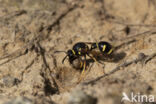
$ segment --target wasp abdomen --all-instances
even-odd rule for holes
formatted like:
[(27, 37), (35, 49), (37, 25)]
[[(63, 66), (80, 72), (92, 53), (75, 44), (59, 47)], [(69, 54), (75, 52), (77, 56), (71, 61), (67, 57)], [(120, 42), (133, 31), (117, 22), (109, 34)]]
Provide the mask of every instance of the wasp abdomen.
[(101, 41), (103, 42), (100, 42), (98, 43), (99, 49), (102, 53), (111, 54), (112, 52), (112, 45), (107, 42)]

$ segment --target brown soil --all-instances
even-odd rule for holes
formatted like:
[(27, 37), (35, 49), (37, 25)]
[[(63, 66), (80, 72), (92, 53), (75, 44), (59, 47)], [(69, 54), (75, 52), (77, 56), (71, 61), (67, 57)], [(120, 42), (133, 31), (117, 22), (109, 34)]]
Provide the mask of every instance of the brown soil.
[[(129, 95), (132, 93), (138, 94), (139, 93), (143, 95), (154, 95), (156, 101), (156, 31), (156, 4), (155, 0), (82, 0), (13, 0), (0, 0), (0, 77), (0, 104), (17, 104), (15, 100), (20, 99), (23, 104), (103, 104), (121, 104), (122, 92), (124, 92)], [(78, 42), (97, 42), (100, 41), (107, 41), (113, 45), (116, 49), (113, 56), (115, 60), (110, 62), (106, 61), (101, 61), (105, 64), (89, 63), (83, 80), (78, 85), (76, 83), (80, 76), (81, 71), (72, 67), (67, 60), (62, 65), (62, 60), (66, 55), (63, 53), (55, 53), (55, 51), (60, 50), (66, 51), (72, 48), (73, 45)], [(74, 99), (76, 97), (83, 102), (76, 103)], [(129, 104), (129, 102), (122, 102), (125, 104)]]

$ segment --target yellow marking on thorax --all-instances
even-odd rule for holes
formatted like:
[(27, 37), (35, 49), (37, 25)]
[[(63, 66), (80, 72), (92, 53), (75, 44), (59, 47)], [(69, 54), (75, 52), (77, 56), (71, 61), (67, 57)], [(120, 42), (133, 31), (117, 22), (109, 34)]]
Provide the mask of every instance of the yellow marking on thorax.
[(79, 55), (81, 55), (81, 52), (78, 52)]
[(78, 54), (81, 55), (81, 51), (80, 53), (81, 49), (80, 47), (79, 50)]
[(103, 51), (104, 52), (106, 48), (106, 44), (105, 46), (104, 44), (102, 52)]
[(75, 56), (75, 51), (73, 49), (72, 51)]

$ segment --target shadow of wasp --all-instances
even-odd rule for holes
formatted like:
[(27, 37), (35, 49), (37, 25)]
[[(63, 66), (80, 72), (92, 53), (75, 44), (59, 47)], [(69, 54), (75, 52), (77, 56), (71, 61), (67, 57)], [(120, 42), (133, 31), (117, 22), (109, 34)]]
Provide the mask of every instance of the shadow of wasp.
[[(107, 57), (111, 56), (111, 55), (113, 52), (113, 47), (110, 43), (103, 41), (101, 41), (97, 43), (95, 42), (79, 42), (75, 44), (72, 48), (72, 49), (67, 50), (67, 52), (65, 51), (55, 51), (54, 53), (64, 52), (66, 55), (62, 60), (62, 65), (67, 57), (68, 57), (68, 59), (69, 63), (73, 66), (71, 67), (78, 69), (82, 69), (80, 77), (77, 83), (81, 82), (82, 78), (83, 75), (87, 65), (86, 60), (86, 56), (90, 57), (95, 62), (97, 62), (102, 64), (104, 63), (102, 63), (98, 60), (96, 60), (100, 58), (98, 57)], [(90, 44), (90, 48), (89, 46)]]

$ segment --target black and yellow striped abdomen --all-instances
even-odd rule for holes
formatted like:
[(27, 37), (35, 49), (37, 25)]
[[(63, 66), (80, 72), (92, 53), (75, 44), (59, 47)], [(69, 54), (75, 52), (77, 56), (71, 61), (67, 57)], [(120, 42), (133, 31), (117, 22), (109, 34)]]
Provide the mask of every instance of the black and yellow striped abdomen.
[(98, 47), (101, 52), (105, 54), (109, 54), (108, 55), (112, 53), (113, 49), (112, 45), (107, 42), (103, 41), (102, 41), (98, 43)]
[(105, 41), (101, 41), (98, 43), (92, 43), (90, 51), (92, 52), (90, 53), (94, 52), (98, 52), (99, 50), (100, 53), (109, 55), (110, 54), (113, 52), (113, 46), (109, 43)]

